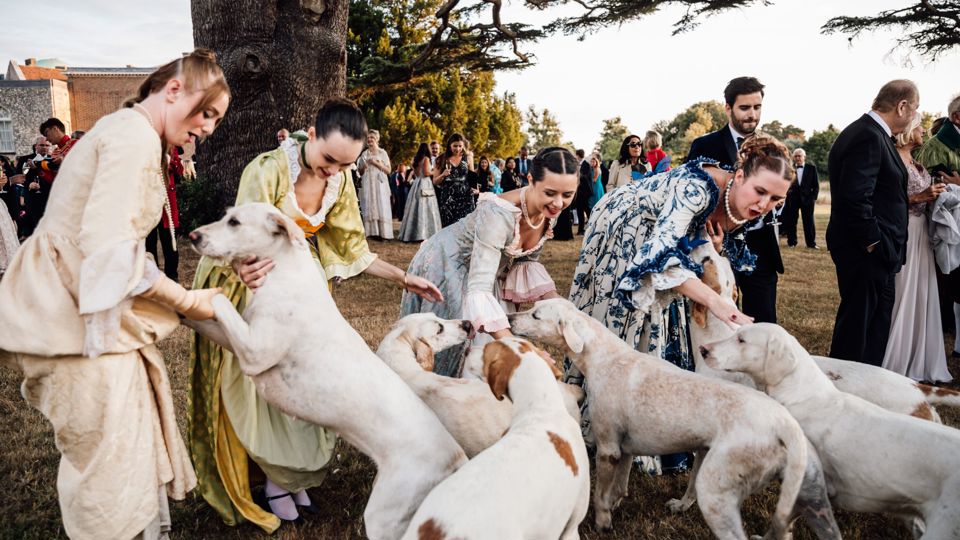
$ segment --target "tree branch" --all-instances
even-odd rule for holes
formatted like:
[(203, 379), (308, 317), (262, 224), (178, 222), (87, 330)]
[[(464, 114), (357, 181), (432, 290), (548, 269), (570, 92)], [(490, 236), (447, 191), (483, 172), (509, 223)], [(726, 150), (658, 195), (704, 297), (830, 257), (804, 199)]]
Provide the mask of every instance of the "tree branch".
[(860, 17), (835, 17), (826, 22), (821, 29), (824, 34), (843, 33), (848, 35), (851, 42), (864, 32), (882, 29), (891, 29), (900, 33), (891, 52), (899, 48), (907, 48), (932, 61), (942, 54), (960, 45), (960, 2), (953, 0), (921, 0), (914, 4), (903, 8), (881, 12), (874, 16)]

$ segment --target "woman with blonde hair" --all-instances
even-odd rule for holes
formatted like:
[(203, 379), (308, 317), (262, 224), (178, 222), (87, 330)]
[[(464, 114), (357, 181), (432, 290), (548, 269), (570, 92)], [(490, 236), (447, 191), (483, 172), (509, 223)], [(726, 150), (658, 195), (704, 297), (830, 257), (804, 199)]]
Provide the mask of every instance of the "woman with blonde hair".
[(923, 143), (923, 132), (919, 114), (915, 116), (909, 128), (896, 136), (896, 147), (908, 173), (907, 184), (909, 211), (905, 264), (895, 276), (895, 294), (889, 336), (882, 364), (885, 368), (918, 381), (949, 382), (952, 378), (947, 368), (933, 250), (930, 243), (928, 228), (928, 205), (946, 190), (946, 184), (933, 181), (929, 172), (912, 158), (912, 152)]
[(362, 152), (357, 162), (358, 172), (361, 176), (361, 209), (366, 237), (375, 237), (386, 240), (393, 238), (393, 231), (390, 189), (388, 176), (391, 170), (389, 157), (386, 151), (379, 147), (380, 133), (376, 130), (369, 130), (366, 137), (367, 149)]
[(669, 158), (662, 148), (662, 137), (660, 133), (652, 130), (646, 132), (643, 142), (643, 146), (646, 158), (653, 172), (657, 173), (669, 170), (670, 167), (669, 160), (659, 168), (658, 167), (662, 159)]
[(145, 252), (145, 238), (159, 221), (167, 203), (164, 158), (170, 146), (196, 142), (212, 134), (229, 105), (230, 90), (212, 52), (200, 49), (156, 69), (140, 86), (137, 94), (120, 110), (101, 118), (64, 160), (50, 196), (48, 209), (35, 231), (18, 252), (0, 285), (0, 348), (12, 353), (16, 364), (24, 371), (24, 399), (50, 419), (61, 458), (57, 483), (63, 526), (68, 536), (75, 539), (164, 538), (171, 525), (167, 497), (181, 500), (197, 481), (177, 426), (171, 387), (163, 357), (155, 344), (179, 326), (178, 313), (195, 320), (213, 317), (210, 301), (218, 289), (188, 291), (162, 274)]

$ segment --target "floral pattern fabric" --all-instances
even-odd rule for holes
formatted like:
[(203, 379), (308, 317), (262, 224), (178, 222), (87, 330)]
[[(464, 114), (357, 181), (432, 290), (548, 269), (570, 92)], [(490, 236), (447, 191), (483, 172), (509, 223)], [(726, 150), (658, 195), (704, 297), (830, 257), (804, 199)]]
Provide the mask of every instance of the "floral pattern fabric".
[[(720, 200), (720, 191), (711, 176), (703, 169), (703, 165), (717, 165), (713, 160), (699, 159), (668, 171), (628, 183), (610, 192), (599, 201), (589, 222), (571, 288), (570, 299), (581, 310), (603, 323), (615, 334), (638, 351), (655, 356), (686, 370), (694, 369), (688, 330), (688, 304), (686, 299), (672, 290), (688, 279), (702, 275), (703, 267), (690, 257), (690, 251), (700, 243), (699, 233)], [(727, 234), (725, 238), (725, 250), (735, 268), (749, 272), (755, 259), (746, 248), (742, 234)], [(568, 382), (581, 383), (581, 377), (574, 367), (568, 365), (567, 378)], [(589, 431), (589, 416), (584, 409), (585, 431)]]
[(447, 228), (475, 210), (475, 203), (470, 185), (467, 177), (469, 173), (466, 160), (464, 158), (459, 164), (450, 168), (450, 175), (443, 180), (436, 188), (439, 209), (442, 226)]

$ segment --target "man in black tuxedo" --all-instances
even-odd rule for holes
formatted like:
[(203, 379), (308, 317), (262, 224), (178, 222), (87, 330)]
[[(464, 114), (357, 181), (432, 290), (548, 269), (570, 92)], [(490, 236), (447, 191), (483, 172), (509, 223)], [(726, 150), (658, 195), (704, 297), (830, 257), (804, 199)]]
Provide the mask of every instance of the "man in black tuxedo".
[(786, 233), (788, 247), (795, 247), (798, 241), (797, 226), (798, 216), (802, 218), (803, 229), (806, 246), (811, 249), (819, 249), (816, 243), (814, 216), (815, 204), (819, 194), (819, 183), (818, 172), (815, 165), (806, 163), (806, 153), (803, 149), (799, 148), (792, 152), (798, 180), (793, 184), (788, 192), (783, 212), (784, 221), (783, 225)]
[(904, 263), (908, 222), (907, 171), (894, 145), (893, 136), (906, 130), (919, 108), (919, 91), (910, 80), (895, 80), (884, 85), (873, 102), (872, 109), (842, 131), (831, 148), (828, 159), (831, 193), (831, 214), (826, 233), (827, 246), (835, 263), (840, 299), (830, 353), (831, 357), (881, 366), (888, 339), (895, 293), (894, 277)]
[[(719, 161), (721, 165), (731, 168), (736, 165), (739, 148), (744, 139), (755, 132), (760, 121), (764, 85), (754, 77), (739, 77), (730, 81), (724, 91), (728, 124), (719, 130), (700, 137), (694, 140), (687, 155), (687, 162), (701, 156)], [(758, 221), (747, 225), (746, 240), (748, 248), (757, 258), (756, 267), (751, 274), (736, 273), (736, 282), (740, 289), (743, 313), (754, 318), (755, 322), (777, 323), (776, 308), (776, 297), (778, 277), (784, 270), (779, 248), (779, 242), (774, 229), (775, 212), (771, 212)]]
[(529, 158), (529, 151), (528, 147), (524, 146), (520, 148), (520, 155), (515, 158), (516, 165), (515, 172), (515, 176), (517, 177), (519, 186), (523, 187), (529, 184), (531, 168), (532, 168), (532, 158)]

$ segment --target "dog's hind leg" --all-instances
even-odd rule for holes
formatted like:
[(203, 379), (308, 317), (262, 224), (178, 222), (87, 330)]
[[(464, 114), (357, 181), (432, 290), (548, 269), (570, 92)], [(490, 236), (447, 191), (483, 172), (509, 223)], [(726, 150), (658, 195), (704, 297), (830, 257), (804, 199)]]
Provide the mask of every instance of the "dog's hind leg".
[(623, 499), (628, 496), (629, 490), (629, 480), (633, 467), (633, 463), (634, 455), (627, 453), (622, 453), (621, 458), (615, 467), (614, 485), (612, 495), (612, 509), (618, 508)]
[(839, 540), (842, 536), (835, 520), (826, 485), (821, 462), (813, 446), (808, 443), (808, 461), (803, 482), (794, 509), (793, 518), (802, 517), (819, 540)]
[(704, 449), (696, 452), (693, 464), (688, 481), (687, 489), (681, 499), (672, 499), (666, 503), (668, 508), (672, 513), (679, 513), (684, 512), (690, 508), (696, 501), (696, 483), (698, 472), (708, 450)]
[(612, 528), (612, 517), (611, 512), (614, 502), (613, 498), (616, 487), (616, 470), (621, 461), (627, 460), (627, 456), (622, 455), (619, 447), (605, 448), (601, 444), (596, 451), (596, 467), (597, 473), (594, 491), (594, 502), (595, 522), (598, 528), (602, 530)]
[(937, 539), (950, 540), (960, 540), (960, 472), (950, 471), (953, 477), (946, 482), (935, 505), (930, 505), (935, 513), (925, 516), (925, 529), (920, 540), (933, 540)]
[(696, 479), (696, 492), (699, 506), (706, 522), (716, 538), (720, 540), (747, 540), (740, 513), (740, 505), (743, 498), (744, 482), (751, 483), (752, 479), (743, 477), (746, 470), (738, 472), (735, 468), (736, 460), (732, 459), (729, 452), (723, 452), (716, 449), (703, 455)]

